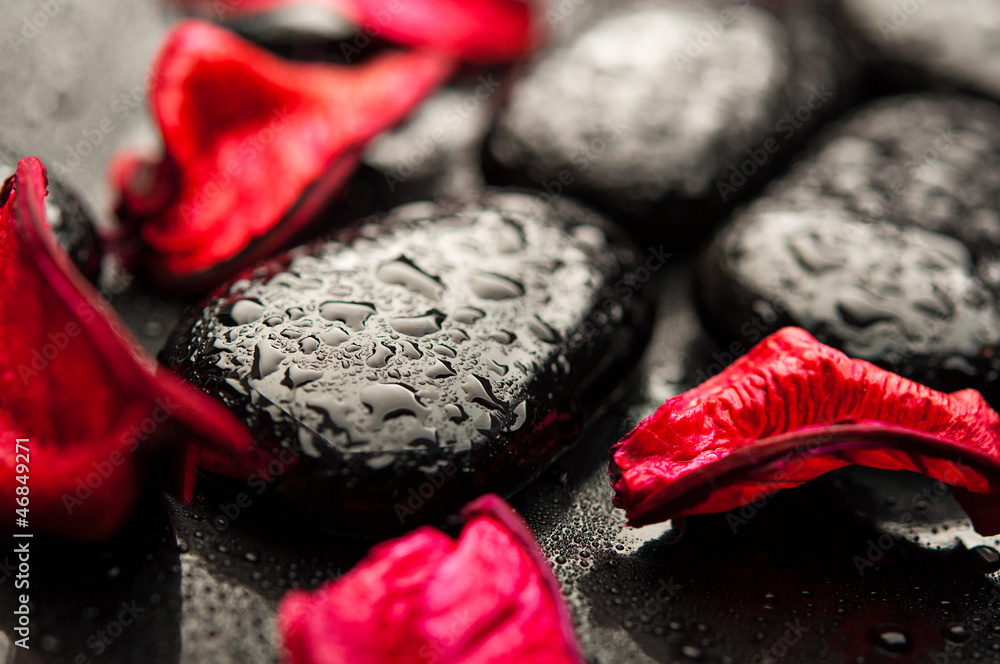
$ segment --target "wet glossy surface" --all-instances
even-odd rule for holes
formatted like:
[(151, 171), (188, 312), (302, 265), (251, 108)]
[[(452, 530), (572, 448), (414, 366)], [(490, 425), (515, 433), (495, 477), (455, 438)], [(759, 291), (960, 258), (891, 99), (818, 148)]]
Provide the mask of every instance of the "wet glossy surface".
[[(525, 484), (572, 442), (584, 420), (605, 405), (618, 380), (627, 374), (646, 338), (648, 304), (631, 289), (640, 257), (631, 245), (601, 230), (602, 221), (566, 203), (553, 208), (530, 196), (500, 192), (468, 206), (412, 204), (336, 241), (262, 266), (248, 278), (235, 281), (179, 326), (162, 355), (166, 364), (229, 405), (252, 428), (260, 444), (280, 450), (298, 466), (281, 473), (274, 487), (305, 521), (370, 535), (443, 518), (483, 491), (509, 492)], [(615, 292), (614, 285), (626, 286), (625, 297)]]
[(941, 390), (976, 387), (996, 404), (997, 348), (1000, 343), (1000, 310), (997, 303), (1000, 187), (997, 154), (1000, 144), (1000, 109), (966, 98), (900, 97), (879, 102), (827, 133), (815, 152), (721, 232), (702, 264), (700, 295), (709, 318), (715, 322), (725, 343), (748, 348), (766, 332), (788, 324), (804, 327), (824, 342)]

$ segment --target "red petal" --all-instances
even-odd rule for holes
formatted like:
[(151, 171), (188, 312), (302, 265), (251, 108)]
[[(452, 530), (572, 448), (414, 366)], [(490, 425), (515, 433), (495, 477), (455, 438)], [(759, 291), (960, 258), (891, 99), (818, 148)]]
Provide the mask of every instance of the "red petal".
[(694, 389), (669, 400), (614, 447), (615, 504), (625, 508), (632, 525), (643, 525), (678, 516), (724, 512), (849, 464), (918, 472), (956, 487), (954, 492), (982, 534), (1000, 533), (1000, 417), (974, 389), (943, 394), (820, 344), (802, 329), (786, 328), (770, 336), (721, 373)]
[[(531, 4), (523, 0), (314, 0), (328, 6), (363, 28), (369, 35), (409, 46), (431, 49), (447, 53), (455, 57), (477, 63), (496, 63), (516, 59), (531, 50), (539, 40), (541, 28)], [(173, 0), (176, 4), (214, 14), (255, 14), (294, 4), (294, 0), (245, 0), (221, 13), (213, 0)]]
[(489, 494), (468, 505), (464, 511), (467, 523), (457, 542), (434, 528), (424, 527), (404, 537), (377, 546), (350, 573), (312, 593), (297, 590), (286, 595), (279, 608), (278, 619), (286, 663), (295, 664), (412, 664), (434, 661), (444, 664), (579, 664), (583, 662), (560, 590), (529, 531), (513, 510), (498, 497)]
[(4, 528), (13, 527), (17, 468), (14, 438), (29, 438), (30, 532), (48, 531), (79, 539), (100, 539), (113, 533), (128, 516), (148, 470), (159, 461), (178, 461), (157, 471), (174, 470), (167, 479), (183, 485), (185, 451), (192, 463), (199, 454), (212, 469), (245, 478), (261, 464), (249, 433), (225, 408), (171, 375), (155, 374), (155, 363), (146, 356), (58, 245), (45, 218), (46, 175), (37, 158), (21, 159), (0, 216), (0, 439), (0, 505)]
[(213, 284), (245, 264), (273, 252), (309, 222), (352, 173), (365, 143), (400, 121), (453, 71), (453, 61), (425, 52), (384, 54), (357, 67), (294, 63), (280, 59), (219, 28), (197, 21), (186, 21), (169, 35), (156, 64), (150, 103), (164, 138), (166, 157), (158, 165), (130, 155), (118, 157), (111, 174), (121, 192), (120, 213), (127, 224), (140, 224), (143, 239), (151, 251), (150, 276), (166, 286), (201, 288)]

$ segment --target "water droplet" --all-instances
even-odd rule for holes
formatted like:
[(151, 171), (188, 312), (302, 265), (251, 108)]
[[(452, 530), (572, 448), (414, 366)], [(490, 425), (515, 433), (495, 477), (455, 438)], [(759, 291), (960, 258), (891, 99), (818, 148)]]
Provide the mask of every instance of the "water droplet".
[(395, 349), (387, 346), (381, 342), (374, 345), (374, 349), (372, 354), (366, 361), (367, 366), (374, 368), (378, 368), (385, 367), (389, 358), (393, 356), (395, 352)]
[(411, 336), (419, 337), (439, 331), (445, 318), (444, 314), (436, 310), (432, 310), (421, 316), (411, 317), (399, 317), (390, 319), (389, 323), (391, 327), (399, 333)]
[(374, 305), (367, 303), (335, 302), (325, 302), (319, 306), (319, 312), (322, 317), (333, 322), (343, 322), (351, 329), (357, 331), (361, 330), (368, 318), (376, 313)]
[(408, 359), (418, 359), (422, 357), (422, 353), (420, 352), (419, 347), (416, 343), (405, 340), (400, 340), (399, 343), (402, 355)]
[(777, 603), (777, 596), (773, 591), (768, 591), (763, 593), (760, 599), (762, 605), (767, 608), (774, 608)]
[(865, 298), (861, 296), (852, 294), (845, 294), (838, 298), (837, 307), (842, 318), (849, 324), (856, 327), (866, 327), (874, 323), (895, 318), (895, 314), (879, 306), (869, 298)]
[(299, 342), (300, 350), (301, 348), (302, 352), (308, 355), (313, 353), (319, 346), (319, 341), (314, 337), (306, 337)]
[(814, 233), (807, 236), (796, 237), (790, 240), (789, 247), (801, 265), (806, 269), (815, 273), (820, 273), (846, 264), (846, 257), (835, 248), (825, 243)]
[(456, 358), (457, 354), (455, 350), (447, 346), (438, 344), (432, 346), (432, 349), (436, 354), (451, 358)]
[(463, 422), (468, 419), (468, 416), (462, 407), (456, 404), (446, 404), (444, 410), (449, 419), (454, 422), (459, 423)]
[(514, 342), (517, 336), (507, 330), (499, 330), (489, 334), (487, 338), (504, 345), (508, 345)]
[(969, 639), (972, 635), (971, 631), (962, 624), (950, 624), (944, 628), (943, 633), (944, 637), (949, 641), (955, 643), (963, 643)]
[(506, 409), (507, 404), (494, 395), (491, 384), (487, 379), (474, 375), (470, 375), (466, 379), (462, 387), (471, 401), (478, 404), (494, 410), (502, 410)]
[(413, 391), (401, 384), (376, 384), (360, 390), (361, 402), (368, 406), (374, 417), (383, 422), (388, 419), (403, 415), (412, 415), (423, 421), (430, 413), (430, 409), (422, 405)]
[(256, 553), (248, 552), (243, 555), (245, 560), (251, 563), (256, 563), (260, 560)]
[(350, 334), (341, 328), (337, 327), (332, 327), (318, 335), (323, 342), (331, 346), (338, 346), (350, 338)]
[(455, 343), (461, 343), (470, 339), (469, 335), (464, 331), (460, 329), (454, 328), (446, 331), (450, 339)]
[(385, 283), (403, 286), (411, 291), (422, 295), (432, 300), (439, 300), (444, 287), (439, 278), (431, 275), (419, 268), (414, 263), (404, 256), (400, 256), (398, 259), (381, 265), (376, 272), (376, 277)]
[(224, 325), (233, 326), (248, 324), (253, 322), (261, 318), (265, 310), (264, 306), (260, 302), (250, 299), (241, 299), (223, 308), (219, 314), (219, 319)]
[(871, 628), (868, 633), (869, 638), (872, 643), (881, 650), (889, 654), (903, 654), (909, 652), (913, 646), (912, 638), (910, 636), (902, 626), (892, 623), (881, 623)]
[(504, 300), (522, 296), (525, 292), (523, 287), (518, 281), (496, 274), (483, 272), (472, 275), (470, 281), (474, 293), (481, 298), (491, 300)]
[(686, 658), (694, 660), (699, 660), (703, 658), (703, 651), (699, 647), (692, 645), (685, 645), (681, 648), (681, 652)]
[(456, 373), (450, 364), (442, 360), (435, 359), (431, 365), (424, 372), (427, 377), (434, 379), (444, 378), (456, 375)]
[(452, 314), (452, 318), (458, 322), (464, 324), (472, 324), (485, 317), (485, 312), (480, 309), (472, 307), (461, 307)]
[(529, 328), (534, 335), (544, 342), (554, 344), (559, 342), (560, 336), (553, 328), (543, 321), (536, 315), (532, 315), (527, 322)]
[(286, 313), (291, 321), (296, 321), (300, 319), (305, 316), (305, 312), (302, 308), (298, 307), (293, 307), (286, 310)]
[(514, 408), (515, 421), (510, 430), (515, 431), (519, 430), (527, 421), (527, 401), (523, 401)]
[(286, 357), (286, 355), (266, 341), (261, 341), (256, 344), (254, 351), (254, 355), (251, 372), (252, 377), (256, 379), (261, 379), (276, 371), (281, 363)]
[(287, 369), (285, 378), (282, 382), (282, 384), (294, 389), (299, 387), (305, 384), (319, 379), (323, 377), (323, 372), (318, 370), (306, 369), (293, 365)]

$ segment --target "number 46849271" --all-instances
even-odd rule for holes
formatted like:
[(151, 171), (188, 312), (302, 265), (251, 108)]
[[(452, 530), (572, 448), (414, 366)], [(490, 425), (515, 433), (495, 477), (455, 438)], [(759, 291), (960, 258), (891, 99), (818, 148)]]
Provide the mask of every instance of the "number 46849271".
[(17, 496), (16, 501), (17, 507), (16, 512), (19, 517), (27, 520), (29, 500), (28, 494), (29, 492), (28, 482), (30, 457), (28, 445), (29, 439), (17, 439), (15, 453), (15, 480), (21, 485), (16, 487), (15, 492)]

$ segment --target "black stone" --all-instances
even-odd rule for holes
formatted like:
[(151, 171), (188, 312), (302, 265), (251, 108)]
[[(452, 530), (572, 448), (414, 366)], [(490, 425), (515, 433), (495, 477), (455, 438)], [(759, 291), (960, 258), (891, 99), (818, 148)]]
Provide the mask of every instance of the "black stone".
[(1000, 99), (1000, 49), (997, 42), (997, 27), (1000, 23), (1000, 3), (972, 0), (838, 0), (846, 29), (859, 43), (859, 51), (865, 55), (888, 82), (905, 86), (917, 86), (951, 90), (968, 89)]
[(485, 151), (485, 164), (490, 181), (534, 186), (554, 198), (569, 192), (627, 222), (636, 234), (649, 240), (688, 239), (703, 234), (722, 213), (748, 196), (793, 154), (804, 137), (837, 106), (846, 80), (852, 76), (854, 65), (831, 22), (826, 2), (791, 2), (775, 13), (748, 2), (634, 2), (609, 10), (598, 20), (589, 19), (579, 33), (542, 51), (511, 84)]
[(811, 154), (717, 235), (699, 269), (702, 312), (725, 340), (748, 347), (767, 333), (787, 324), (801, 326), (825, 343), (941, 390), (975, 387), (996, 403), (995, 382), (1000, 364), (1000, 312), (997, 299), (1000, 286), (1000, 109), (989, 103), (958, 97), (903, 96), (880, 101), (861, 110), (825, 135)]
[(299, 464), (278, 477), (272, 492), (312, 525), (365, 534), (406, 530), (421, 522), (437, 521), (487, 490), (508, 494), (528, 483), (575, 440), (583, 422), (600, 410), (639, 354), (647, 338), (647, 305), (629, 275), (645, 259), (611, 227), (585, 209), (560, 202), (553, 208), (526, 194), (493, 192), (471, 204), (412, 204), (335, 237), (262, 264), (248, 275), (220, 289), (181, 323), (161, 355), (163, 362), (228, 405), (249, 426), (259, 443), (272, 451), (291, 450)]

